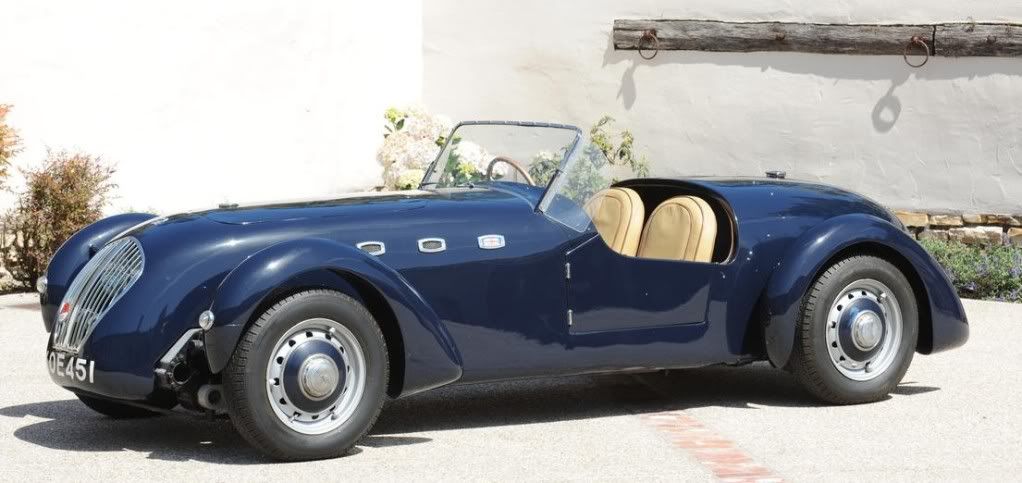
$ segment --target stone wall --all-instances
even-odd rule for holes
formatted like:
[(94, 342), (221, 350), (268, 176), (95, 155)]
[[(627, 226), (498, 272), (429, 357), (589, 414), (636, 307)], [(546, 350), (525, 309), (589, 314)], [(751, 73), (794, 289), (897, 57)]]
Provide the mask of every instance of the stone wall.
[(977, 245), (1011, 244), (1022, 247), (1022, 214), (995, 214), (946, 212), (932, 213), (913, 211), (895, 211), (898, 217), (919, 240), (932, 239), (957, 241)]

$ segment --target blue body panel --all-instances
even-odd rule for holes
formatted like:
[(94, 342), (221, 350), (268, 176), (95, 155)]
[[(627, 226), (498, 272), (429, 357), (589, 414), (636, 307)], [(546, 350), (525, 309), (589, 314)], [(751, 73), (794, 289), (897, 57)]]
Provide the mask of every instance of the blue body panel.
[[(498, 183), (491, 186), (199, 212), (155, 220), (130, 232), (143, 246), (147, 262), (142, 277), (99, 323), (79, 355), (96, 362), (96, 383), (57, 382), (75, 389), (122, 399), (145, 400), (154, 391), (154, 364), (186, 330), (196, 327), (199, 313), (210, 308), (216, 315), (215, 326), (204, 335), (211, 372), (222, 371), (247, 325), (267, 304), (295, 290), (327, 286), (363, 298), (368, 286), (382, 297), (400, 329), (404, 373), (397, 394), (406, 395), (453, 382), (463, 383), (533, 376), (699, 366), (767, 358), (783, 367), (792, 348), (794, 315), (807, 286), (830, 257), (857, 243), (878, 243), (905, 259), (922, 285), (933, 330), (921, 332), (920, 352), (932, 352), (962, 344), (969, 333), (961, 306), (942, 271), (883, 208), (859, 196), (831, 187), (780, 180), (744, 179), (629, 180), (622, 186), (659, 186), (712, 197), (725, 206), (736, 233), (732, 256), (718, 264), (636, 259), (613, 253), (591, 227), (579, 233), (535, 210), (543, 190)], [(144, 219), (141, 215), (126, 215), (99, 222), (66, 243), (47, 271), (51, 288), (44, 300), (44, 318), (49, 328), (64, 288), (87, 260), (88, 247), (108, 241), (118, 232)], [(421, 253), (416, 241), (434, 237), (446, 239), (446, 251)], [(375, 258), (354, 247), (361, 241), (384, 241), (387, 253)], [(478, 236), (503, 234), (507, 246), (496, 250), (480, 249)]]

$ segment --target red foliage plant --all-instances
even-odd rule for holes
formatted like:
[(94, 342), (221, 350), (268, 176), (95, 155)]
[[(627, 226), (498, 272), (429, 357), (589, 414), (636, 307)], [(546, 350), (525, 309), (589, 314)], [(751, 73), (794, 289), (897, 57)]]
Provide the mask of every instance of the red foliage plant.
[(11, 106), (0, 104), (0, 188), (4, 188), (4, 181), (8, 174), (8, 170), (10, 166), (10, 160), (20, 151), (20, 139), (15, 130), (6, 123), (6, 118)]
[(46, 161), (38, 168), (22, 170), (26, 182), (24, 191), (19, 193), (16, 206), (7, 213), (4, 219), (5, 230), (10, 243), (0, 249), (3, 264), (18, 284), (25, 288), (33, 287), (36, 279), (43, 274), (50, 259), (62, 243), (79, 230), (99, 219), (112, 191), (116, 186), (110, 181), (115, 170), (95, 157), (85, 154), (58, 151), (48, 153)]

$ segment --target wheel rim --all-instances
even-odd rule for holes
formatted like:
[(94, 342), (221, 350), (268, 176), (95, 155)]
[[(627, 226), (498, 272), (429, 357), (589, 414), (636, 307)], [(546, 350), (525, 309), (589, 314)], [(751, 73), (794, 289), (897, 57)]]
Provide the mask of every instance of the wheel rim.
[(266, 367), (268, 401), (275, 414), (288, 428), (303, 434), (323, 434), (342, 426), (353, 414), (362, 398), (366, 384), (366, 361), (361, 345), (351, 331), (336, 321), (323, 318), (304, 320), (292, 328), (276, 344)]
[(902, 314), (898, 299), (886, 284), (873, 279), (861, 279), (848, 284), (832, 303), (827, 319), (826, 340), (831, 362), (841, 374), (853, 380), (864, 381), (873, 379), (884, 373), (890, 368), (898, 354), (903, 332)]

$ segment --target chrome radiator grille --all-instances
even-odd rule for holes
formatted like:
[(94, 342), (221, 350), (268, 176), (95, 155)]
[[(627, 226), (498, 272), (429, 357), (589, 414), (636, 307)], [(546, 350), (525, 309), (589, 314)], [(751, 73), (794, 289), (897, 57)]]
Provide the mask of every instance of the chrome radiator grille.
[(73, 281), (59, 306), (53, 337), (53, 348), (77, 353), (96, 325), (115, 302), (135, 283), (142, 273), (145, 261), (141, 245), (134, 237), (124, 237), (108, 244), (99, 251), (83, 268)]

